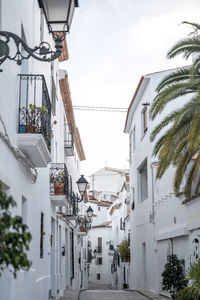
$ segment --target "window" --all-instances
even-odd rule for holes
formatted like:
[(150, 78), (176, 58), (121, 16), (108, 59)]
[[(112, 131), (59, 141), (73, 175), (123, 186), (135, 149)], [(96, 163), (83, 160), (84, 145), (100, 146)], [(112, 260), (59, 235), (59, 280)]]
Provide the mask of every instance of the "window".
[(133, 157), (133, 153), (135, 149), (136, 144), (135, 141), (135, 125), (132, 131), (131, 130), (130, 139), (130, 162), (131, 162)]
[(104, 193), (103, 198), (105, 201), (107, 197), (106, 198), (106, 194), (105, 195)]
[(130, 232), (128, 232), (128, 244), (130, 247)]
[(100, 273), (97, 273), (97, 280), (100, 280)]
[(145, 160), (139, 168), (138, 171), (138, 181), (139, 187), (138, 185), (139, 196), (140, 202), (142, 202), (148, 198), (148, 183), (147, 166), (147, 159), (145, 159)]
[(44, 229), (44, 215), (41, 211), (40, 227), (40, 258), (43, 258), (43, 243)]
[(110, 243), (109, 248), (110, 250), (114, 250), (114, 246), (111, 244)]
[(98, 252), (102, 252), (102, 237), (98, 237)]
[(98, 211), (100, 211), (100, 207), (98, 207)]
[(136, 189), (132, 188), (132, 200), (131, 209), (134, 210), (135, 208), (135, 190)]
[(24, 224), (27, 224), (27, 200), (23, 195), (22, 197), (22, 206), (21, 213), (22, 219)]
[(71, 249), (70, 254), (70, 278), (73, 279), (74, 277), (74, 233), (73, 228), (70, 233), (70, 245)]
[(102, 257), (98, 257), (100, 258), (97, 258), (97, 265), (102, 265)]
[(148, 128), (147, 125), (147, 106), (145, 106), (142, 111), (142, 136), (145, 134)]
[(125, 228), (125, 221), (124, 223), (121, 216), (120, 221), (120, 230), (124, 230)]

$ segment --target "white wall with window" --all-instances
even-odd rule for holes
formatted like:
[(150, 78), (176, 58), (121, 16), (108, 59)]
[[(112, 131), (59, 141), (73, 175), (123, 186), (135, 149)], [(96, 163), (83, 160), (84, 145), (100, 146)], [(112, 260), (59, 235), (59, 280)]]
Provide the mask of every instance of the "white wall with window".
[[(173, 184), (174, 169), (171, 165), (160, 180), (156, 180), (156, 170), (158, 163), (158, 159), (152, 155), (154, 144), (150, 142), (150, 134), (158, 123), (168, 114), (181, 105), (178, 99), (165, 108), (162, 114), (152, 121), (148, 119), (150, 106), (153, 100), (156, 95), (155, 90), (161, 79), (172, 71), (163, 71), (143, 76), (138, 86), (135, 96), (130, 105), (126, 121), (125, 130), (130, 136), (130, 140), (132, 140), (132, 134), (135, 124), (138, 124), (135, 128), (136, 146), (130, 164), (130, 199), (132, 199), (132, 204), (130, 212), (131, 232), (131, 265), (130, 284), (132, 288), (154, 290), (158, 292), (163, 292), (161, 285), (162, 280), (161, 276), (166, 262), (166, 255), (172, 253), (172, 250), (180, 259), (184, 259), (186, 268), (188, 268), (193, 260), (195, 261), (199, 255), (199, 239), (197, 238), (200, 222), (197, 217), (197, 213), (200, 209), (200, 203), (198, 197), (193, 200), (187, 198), (183, 195), (174, 195)], [(181, 99), (181, 103), (187, 102), (187, 97)], [(151, 103), (147, 106), (146, 98)], [(130, 153), (132, 145), (130, 142)]]

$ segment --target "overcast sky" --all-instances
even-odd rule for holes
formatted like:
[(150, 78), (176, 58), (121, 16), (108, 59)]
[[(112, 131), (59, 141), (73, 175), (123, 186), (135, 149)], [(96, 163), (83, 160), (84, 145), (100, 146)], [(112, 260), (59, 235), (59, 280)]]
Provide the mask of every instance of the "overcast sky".
[[(200, 0), (79, 0), (79, 7), (75, 11), (70, 33), (67, 37), (69, 54), (69, 60), (61, 65), (68, 73), (73, 105), (121, 107), (128, 107), (141, 76), (145, 74), (188, 64), (181, 58), (166, 60), (166, 53), (173, 44), (190, 32), (190, 26), (179, 24), (183, 21), (200, 22)], [(79, 129), (86, 156), (86, 161), (81, 163), (81, 170), (86, 176), (90, 175), (105, 166), (119, 168), (128, 168), (129, 148), (128, 135), (123, 133), (126, 113), (119, 113), (80, 111), (75, 110), (76, 125)]]

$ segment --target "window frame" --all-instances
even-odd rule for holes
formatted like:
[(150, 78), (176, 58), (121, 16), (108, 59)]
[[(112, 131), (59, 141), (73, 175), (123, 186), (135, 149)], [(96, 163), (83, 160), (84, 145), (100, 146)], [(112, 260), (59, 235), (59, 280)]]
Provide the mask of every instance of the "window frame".
[[(138, 195), (139, 203), (141, 203), (148, 199), (148, 169), (147, 158), (145, 158), (138, 168)], [(145, 187), (146, 193), (146, 197), (144, 198), (142, 197), (144, 193), (141, 191), (143, 191), (143, 187), (142, 183), (144, 182), (142, 179), (142, 170), (143, 172), (146, 168), (146, 189)]]
[(44, 214), (45, 213), (41, 212), (40, 219), (40, 258), (43, 258), (44, 256)]
[(147, 110), (147, 106), (145, 105), (142, 110), (141, 115), (141, 129), (142, 137), (145, 135), (148, 130), (148, 117)]

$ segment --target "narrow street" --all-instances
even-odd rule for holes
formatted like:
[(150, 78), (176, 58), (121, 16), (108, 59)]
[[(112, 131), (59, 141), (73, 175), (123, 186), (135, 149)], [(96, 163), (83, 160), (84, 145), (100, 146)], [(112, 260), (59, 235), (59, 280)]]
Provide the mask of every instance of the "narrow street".
[(149, 299), (136, 292), (129, 291), (113, 290), (87, 290), (81, 292), (79, 300), (146, 300)]

